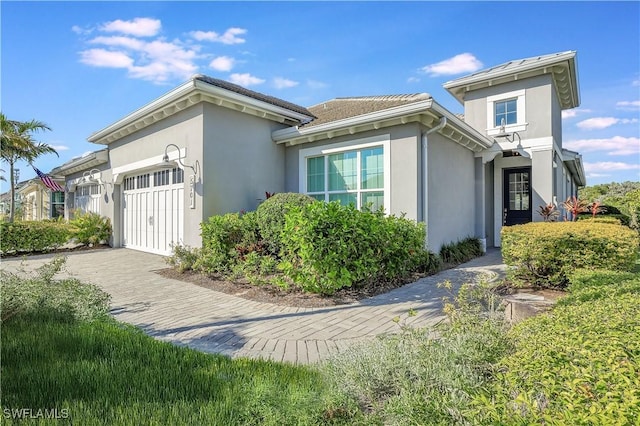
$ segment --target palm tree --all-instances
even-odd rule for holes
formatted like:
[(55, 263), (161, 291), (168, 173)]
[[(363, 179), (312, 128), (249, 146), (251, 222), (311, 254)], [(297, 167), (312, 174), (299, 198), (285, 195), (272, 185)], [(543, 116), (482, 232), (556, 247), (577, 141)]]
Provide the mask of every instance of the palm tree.
[(47, 125), (40, 121), (34, 120), (23, 122), (7, 119), (3, 113), (0, 113), (1, 128), (0, 153), (0, 157), (9, 164), (10, 196), (10, 210), (9, 221), (13, 223), (15, 212), (15, 188), (14, 165), (19, 160), (23, 160), (30, 163), (41, 155), (49, 153), (54, 153), (58, 155), (55, 149), (46, 144), (35, 141), (33, 137), (33, 133), (47, 130), (51, 130)]

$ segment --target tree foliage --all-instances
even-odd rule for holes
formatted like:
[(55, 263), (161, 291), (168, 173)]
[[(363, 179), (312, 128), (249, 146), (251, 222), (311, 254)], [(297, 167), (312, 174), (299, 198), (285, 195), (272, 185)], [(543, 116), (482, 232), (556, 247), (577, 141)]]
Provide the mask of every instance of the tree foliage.
[(35, 140), (33, 134), (41, 131), (52, 130), (44, 123), (36, 120), (32, 120), (23, 122), (9, 119), (2, 113), (0, 113), (0, 126), (1, 130), (0, 147), (0, 158), (9, 164), (10, 196), (10, 212), (9, 221), (13, 222), (15, 214), (15, 185), (14, 166), (17, 161), (22, 160), (31, 163), (38, 157), (44, 154), (53, 153), (57, 155), (56, 151), (53, 147)]

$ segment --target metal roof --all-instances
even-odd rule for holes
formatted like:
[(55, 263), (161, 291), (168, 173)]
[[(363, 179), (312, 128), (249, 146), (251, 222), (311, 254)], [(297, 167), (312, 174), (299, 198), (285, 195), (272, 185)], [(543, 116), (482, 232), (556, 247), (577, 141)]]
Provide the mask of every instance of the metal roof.
[(576, 62), (576, 51), (566, 51), (545, 55), (537, 56), (511, 61), (453, 80), (444, 83), (443, 87), (461, 102), (463, 102), (465, 93), (473, 90), (544, 74), (552, 74), (563, 109), (575, 108), (580, 104)]

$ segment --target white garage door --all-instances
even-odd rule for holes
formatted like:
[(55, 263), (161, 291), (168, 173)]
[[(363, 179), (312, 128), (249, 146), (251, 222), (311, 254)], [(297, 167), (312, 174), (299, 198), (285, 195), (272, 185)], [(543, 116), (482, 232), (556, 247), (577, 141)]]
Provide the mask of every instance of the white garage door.
[(171, 170), (160, 170), (126, 177), (124, 181), (123, 202), (123, 235), (124, 247), (165, 255), (171, 254), (171, 245), (183, 242), (184, 211), (184, 177), (183, 170), (176, 168)]

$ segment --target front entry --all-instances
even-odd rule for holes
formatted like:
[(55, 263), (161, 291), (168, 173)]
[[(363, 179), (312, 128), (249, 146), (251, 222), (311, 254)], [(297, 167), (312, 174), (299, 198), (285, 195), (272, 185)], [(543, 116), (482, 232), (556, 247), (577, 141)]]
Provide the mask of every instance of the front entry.
[(505, 226), (528, 223), (532, 221), (531, 192), (531, 167), (526, 167), (522, 168), (503, 169), (503, 225)]

